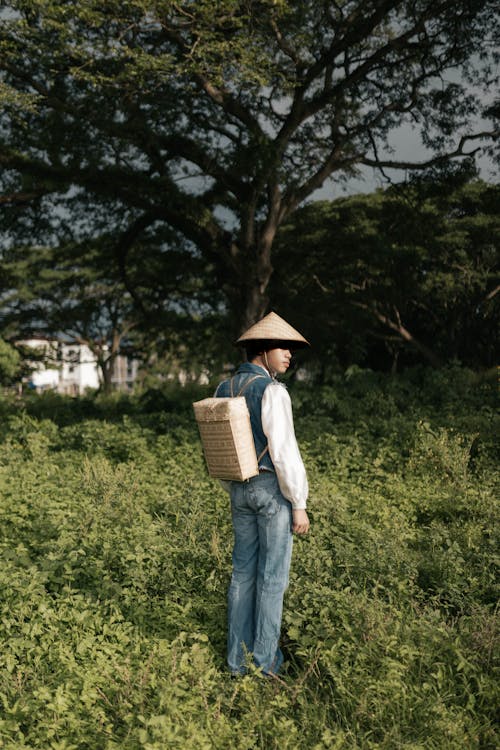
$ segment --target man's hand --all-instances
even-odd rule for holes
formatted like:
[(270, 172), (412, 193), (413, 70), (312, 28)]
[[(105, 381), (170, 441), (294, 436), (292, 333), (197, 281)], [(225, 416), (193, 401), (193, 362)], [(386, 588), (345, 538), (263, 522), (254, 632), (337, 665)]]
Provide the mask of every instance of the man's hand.
[(298, 534), (306, 534), (309, 530), (310, 524), (306, 510), (292, 510), (293, 519), (292, 530)]

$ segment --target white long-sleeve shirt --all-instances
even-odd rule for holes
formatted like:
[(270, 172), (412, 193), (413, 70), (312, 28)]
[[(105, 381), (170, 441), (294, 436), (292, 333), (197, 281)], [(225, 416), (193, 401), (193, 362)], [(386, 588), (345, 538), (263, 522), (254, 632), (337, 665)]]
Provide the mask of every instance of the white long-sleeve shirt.
[(293, 421), (291, 399), (285, 387), (278, 382), (273, 382), (266, 387), (262, 400), (261, 411), (262, 427), (268, 441), (269, 451), (277, 476), (280, 489), (285, 498), (291, 502), (293, 509), (305, 509), (308, 495), (308, 482), (305, 469), (296, 440)]

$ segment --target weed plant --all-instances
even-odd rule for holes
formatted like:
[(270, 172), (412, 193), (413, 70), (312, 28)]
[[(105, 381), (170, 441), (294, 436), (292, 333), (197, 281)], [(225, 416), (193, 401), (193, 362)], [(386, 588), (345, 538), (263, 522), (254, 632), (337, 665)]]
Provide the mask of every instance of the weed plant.
[(0, 402), (0, 554), (0, 748), (57, 750), (274, 749), (488, 750), (499, 746), (494, 717), (499, 697), (495, 658), (498, 654), (498, 623), (495, 563), (498, 559), (498, 423), (495, 386), (476, 384), (473, 374), (454, 368), (444, 371), (414, 370), (396, 378), (354, 370), (320, 388), (291, 383), (299, 441), (310, 479), (311, 535), (296, 540), (282, 628), (287, 667), (280, 678), (266, 680), (251, 668), (247, 676), (234, 680), (225, 671), (225, 622), (232, 536), (227, 494), (207, 477), (190, 403), (212, 389), (172, 389), (128, 397), (69, 399), (52, 394)]

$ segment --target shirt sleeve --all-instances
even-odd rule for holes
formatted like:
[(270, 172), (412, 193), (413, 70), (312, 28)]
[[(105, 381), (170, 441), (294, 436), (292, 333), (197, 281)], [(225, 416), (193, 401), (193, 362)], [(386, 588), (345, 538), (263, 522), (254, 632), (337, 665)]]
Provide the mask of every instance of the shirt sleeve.
[(261, 414), (263, 430), (268, 440), (269, 452), (275, 468), (281, 492), (292, 504), (293, 509), (305, 509), (308, 495), (308, 483), (305, 469), (297, 443), (294, 428), (291, 402), (290, 397), (285, 387), (278, 383), (272, 383), (265, 389), (262, 400)]

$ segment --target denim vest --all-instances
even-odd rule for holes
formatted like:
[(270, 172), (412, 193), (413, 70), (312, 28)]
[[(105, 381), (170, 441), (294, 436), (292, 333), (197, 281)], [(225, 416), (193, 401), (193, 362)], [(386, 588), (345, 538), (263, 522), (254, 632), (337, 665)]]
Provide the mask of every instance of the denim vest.
[[(261, 411), (261, 403), (265, 388), (271, 383), (272, 379), (263, 367), (250, 363), (242, 363), (232, 378), (233, 386), (231, 395), (231, 380), (226, 380), (220, 383), (215, 392), (215, 397), (224, 397), (237, 396), (239, 392), (246, 382), (256, 375), (262, 376), (255, 379), (246, 387), (242, 394), (246, 398), (257, 457), (261, 454), (266, 447), (268, 442), (262, 428)], [(274, 467), (268, 450), (259, 461), (259, 468), (274, 471)]]

